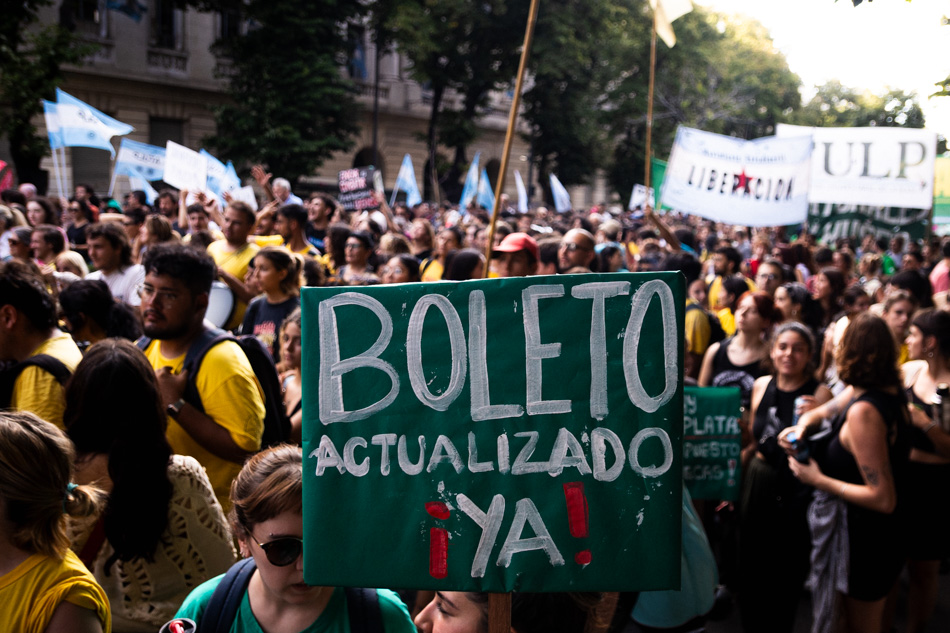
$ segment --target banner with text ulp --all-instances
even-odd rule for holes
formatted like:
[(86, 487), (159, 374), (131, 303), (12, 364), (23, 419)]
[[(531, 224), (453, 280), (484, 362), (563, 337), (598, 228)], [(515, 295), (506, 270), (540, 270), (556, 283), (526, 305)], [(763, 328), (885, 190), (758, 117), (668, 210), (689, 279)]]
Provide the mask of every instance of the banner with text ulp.
[(928, 130), (896, 127), (832, 128), (809, 127), (777, 124), (776, 135), (785, 138), (811, 138), (814, 143), (809, 201), (815, 203), (833, 203), (882, 207), (930, 209), (933, 203), (936, 144), (936, 133)]
[(303, 289), (304, 574), (307, 584), (490, 591), (659, 590), (679, 587), (683, 412), (682, 384), (684, 279), (679, 273), (618, 273), (364, 287)]

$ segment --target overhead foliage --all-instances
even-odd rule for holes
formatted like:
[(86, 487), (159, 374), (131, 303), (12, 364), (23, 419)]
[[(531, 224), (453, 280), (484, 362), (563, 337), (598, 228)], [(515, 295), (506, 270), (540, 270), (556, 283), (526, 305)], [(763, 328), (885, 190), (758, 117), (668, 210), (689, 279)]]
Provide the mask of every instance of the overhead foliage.
[(65, 24), (39, 25), (39, 10), (53, 4), (53, 0), (27, 0), (5, 4), (0, 27), (0, 135), (8, 139), (12, 159), (20, 181), (38, 183), (42, 181), (39, 166), (42, 159), (50, 150), (46, 136), (37, 136), (37, 130), (31, 121), (43, 112), (42, 99), (55, 99), (55, 89), (63, 80), (62, 65), (81, 64), (84, 58), (94, 52), (96, 47), (86, 42), (71, 30), (69, 9), (72, 5), (67, 3), (60, 12)]
[(826, 127), (865, 127), (870, 126), (924, 128), (924, 116), (915, 93), (898, 90), (889, 90), (880, 94), (875, 94), (868, 91), (861, 91), (844, 86), (839, 81), (831, 81), (818, 87), (816, 94), (792, 117), (792, 122), (803, 125)]

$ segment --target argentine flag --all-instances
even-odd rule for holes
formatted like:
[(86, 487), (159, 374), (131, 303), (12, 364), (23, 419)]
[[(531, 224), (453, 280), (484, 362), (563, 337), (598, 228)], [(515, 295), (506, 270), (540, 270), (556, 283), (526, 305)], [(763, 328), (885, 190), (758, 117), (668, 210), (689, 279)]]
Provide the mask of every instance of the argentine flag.
[(478, 169), (480, 152), (476, 152), (474, 159), (469, 168), (461, 197), (459, 204), (459, 211), (464, 214), (471, 200), (476, 196), (478, 187), (478, 177), (479, 173)]
[(555, 175), (551, 172), (550, 177), (550, 186), (556, 210), (559, 213), (564, 213), (571, 210), (572, 206), (569, 194), (563, 185)]
[(115, 173), (126, 175), (130, 177), (136, 176), (147, 181), (157, 181), (162, 179), (164, 175), (165, 153), (165, 148), (137, 142), (122, 138), (115, 165)]
[(486, 168), (482, 168), (477, 191), (477, 205), (486, 209), (490, 212), (493, 211), (495, 203), (495, 197), (491, 188), (491, 184), (488, 178)]
[(45, 100), (43, 100), (45, 122), (49, 141), (51, 149), (58, 149), (63, 147), (63, 140), (56, 103)]
[(392, 198), (391, 205), (394, 203), (396, 194), (400, 189), (406, 193), (406, 203), (410, 208), (421, 203), (422, 199), (417, 183), (410, 154), (406, 152), (397, 176)]
[(526, 188), (519, 171), (515, 170), (515, 178), (518, 195), (518, 209), (519, 213), (527, 213), (528, 209), (528, 196)]
[(78, 99), (57, 88), (57, 110), (62, 138), (62, 146), (69, 147), (78, 146), (105, 149), (114, 157), (115, 151), (110, 141), (111, 137), (125, 135), (133, 131), (133, 127), (108, 116)]

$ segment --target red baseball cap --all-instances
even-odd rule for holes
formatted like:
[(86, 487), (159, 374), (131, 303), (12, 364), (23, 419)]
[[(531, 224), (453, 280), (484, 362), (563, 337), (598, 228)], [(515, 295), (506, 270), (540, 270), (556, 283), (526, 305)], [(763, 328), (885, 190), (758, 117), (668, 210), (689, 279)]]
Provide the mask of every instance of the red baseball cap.
[(535, 239), (526, 233), (520, 232), (516, 232), (507, 235), (498, 246), (494, 248), (494, 252), (505, 252), (512, 253), (524, 250), (528, 251), (536, 261), (540, 261), (539, 247)]

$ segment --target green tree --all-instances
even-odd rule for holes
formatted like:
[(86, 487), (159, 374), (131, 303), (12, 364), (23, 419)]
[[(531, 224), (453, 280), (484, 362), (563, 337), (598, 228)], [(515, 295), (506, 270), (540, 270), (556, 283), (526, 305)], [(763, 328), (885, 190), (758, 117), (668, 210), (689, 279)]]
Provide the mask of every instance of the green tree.
[[(693, 11), (675, 22), (677, 45), (671, 49), (658, 41), (651, 154), (662, 159), (669, 155), (678, 125), (683, 125), (717, 133), (750, 139), (773, 134), (775, 124), (786, 119), (800, 103), (800, 79), (791, 72), (783, 55), (776, 50), (766, 29), (757, 21), (737, 16), (723, 16), (696, 6)], [(619, 82), (610, 97), (609, 125), (616, 142), (608, 175), (615, 190), (626, 196), (634, 184), (642, 181), (644, 171), (648, 61), (634, 66), (635, 59), (648, 60), (648, 44), (633, 43), (626, 51), (627, 66), (637, 69)], [(653, 19), (647, 11), (644, 20)]]
[(352, 84), (340, 71), (346, 46), (346, 23), (359, 18), (365, 8), (359, 0), (340, 0), (320, 5), (319, 11), (310, 3), (299, 0), (208, 0), (196, 3), (200, 9), (229, 11), (248, 21), (251, 26), (246, 33), (216, 43), (216, 49), (230, 57), (233, 64), (228, 87), (230, 102), (216, 109), (217, 132), (208, 142), (235, 161), (264, 162), (274, 173), (293, 181), (302, 175), (311, 173), (335, 152), (349, 149), (357, 132), (358, 109)]
[(68, 28), (72, 3), (66, 0), (59, 11), (65, 25), (38, 26), (39, 10), (53, 5), (53, 0), (26, 0), (5, 5), (0, 26), (0, 135), (7, 136), (11, 156), (20, 181), (37, 183), (42, 187), (46, 178), (40, 169), (41, 159), (50, 152), (47, 137), (38, 135), (32, 119), (43, 112), (42, 99), (54, 99), (55, 89), (63, 80), (62, 66), (68, 64), (78, 65), (95, 50), (95, 46), (85, 42)]
[[(510, 84), (517, 68), (519, 48), (527, 15), (528, 2), (524, 0), (487, 0), (480, 2), (465, 0), (391, 0), (398, 3), (398, 9), (387, 11), (390, 17), (386, 24), (399, 48), (410, 62), (411, 77), (424, 85), (429, 91), (430, 115), (425, 139), (428, 159), (424, 176), (427, 197), (434, 196), (435, 182), (453, 201), (461, 192), (460, 178), (466, 171), (468, 162), (466, 149), (478, 135), (476, 121), (483, 114), (492, 91)], [(448, 161), (436, 154), (439, 143), (454, 149), (453, 157)], [(432, 168), (442, 165), (437, 174)]]
[(863, 92), (844, 86), (839, 81), (833, 80), (819, 87), (815, 95), (798, 111), (791, 117), (793, 123), (821, 127), (866, 127), (870, 126), (923, 128), (925, 122), (916, 93), (899, 90), (889, 90), (881, 94), (875, 94), (868, 91)]

